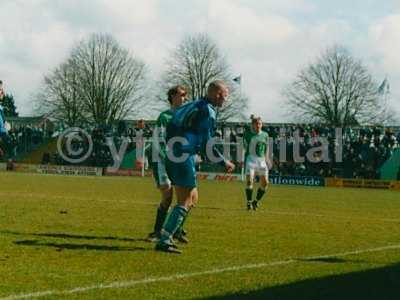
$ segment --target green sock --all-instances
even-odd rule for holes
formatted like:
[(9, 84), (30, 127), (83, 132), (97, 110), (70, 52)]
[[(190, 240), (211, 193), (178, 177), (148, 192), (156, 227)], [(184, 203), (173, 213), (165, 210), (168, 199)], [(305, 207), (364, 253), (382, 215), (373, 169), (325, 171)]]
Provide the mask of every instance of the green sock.
[(252, 201), (253, 189), (254, 188), (246, 188), (246, 196), (247, 202), (251, 202)]
[(166, 209), (160, 205), (157, 210), (156, 219), (154, 227), (154, 232), (157, 233), (161, 232), (162, 227), (166, 219), (168, 211), (168, 209)]
[(188, 212), (185, 207), (180, 206), (176, 205), (173, 209), (169, 215), (167, 220), (162, 229), (161, 234), (160, 243), (167, 243), (165, 244), (171, 243), (171, 239), (172, 237), (184, 221), (186, 217)]
[(179, 227), (176, 231), (174, 235), (175, 236), (181, 236), (183, 231), (184, 224), (186, 223), (188, 215), (189, 215), (190, 211), (190, 208), (187, 212), (187, 214), (183, 221)]
[(257, 201), (260, 201), (262, 197), (263, 197), (266, 192), (266, 189), (264, 188), (258, 188), (257, 192), (257, 196), (256, 197)]

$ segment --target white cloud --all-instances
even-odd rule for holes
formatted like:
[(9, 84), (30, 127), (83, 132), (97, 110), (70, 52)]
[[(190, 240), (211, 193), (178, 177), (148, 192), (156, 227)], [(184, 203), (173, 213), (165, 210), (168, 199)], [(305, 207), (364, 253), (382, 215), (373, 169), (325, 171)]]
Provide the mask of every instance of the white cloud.
[(153, 23), (157, 21), (158, 11), (157, 1), (155, 0), (138, 1), (126, 0), (102, 0), (100, 5), (104, 5), (105, 15), (105, 19), (110, 17), (116, 20), (122, 25), (145, 25)]
[[(23, 115), (32, 113), (31, 97), (38, 89), (44, 74), (59, 64), (67, 55), (73, 45), (78, 41), (92, 32), (109, 32), (122, 38), (140, 26), (144, 27), (154, 23), (157, 15), (156, 0), (144, 1), (97, 1), (93, 0), (81, 1), (73, 1), (37, 1), (33, 2), (17, 1), (5, 1), (0, 4), (0, 17), (2, 24), (0, 31), (0, 56), (3, 61), (0, 66), (0, 77), (5, 83), (7, 90), (15, 95), (18, 109)], [(126, 46), (131, 48), (132, 40)], [(147, 31), (143, 29), (142, 38)], [(147, 40), (154, 39), (150, 35)]]
[(209, 8), (209, 14), (211, 26), (216, 35), (228, 42), (230, 47), (239, 48), (248, 48), (252, 49), (254, 45), (258, 45), (261, 43), (265, 45), (279, 43), (291, 37), (296, 31), (296, 27), (287, 18), (276, 15), (261, 15), (253, 8), (238, 5), (233, 2), (227, 0), (211, 1)]
[(371, 44), (382, 56), (382, 58), (385, 69), (398, 72), (400, 69), (400, 60), (399, 56), (400, 50), (400, 14), (388, 16), (378, 21), (370, 27), (369, 33), (370, 33)]
[[(390, 78), (393, 91), (400, 82), (400, 61), (397, 56), (400, 51), (400, 15), (394, 14), (373, 21), (361, 28), (350, 20), (326, 11), (323, 4), (316, 5), (307, 0), (270, 0), (266, 1), (252, 0), (195, 0), (184, 2), (176, 0), (150, 0), (146, 1), (132, 0), (92, 0), (78, 1), (48, 0), (22, 1), (2, 0), (0, 4), (0, 17), (2, 21), (0, 31), (0, 75), (9, 91), (14, 93), (19, 110), (26, 114), (31, 113), (30, 94), (37, 90), (43, 75), (62, 61), (74, 43), (93, 32), (108, 32), (114, 35), (121, 44), (143, 59), (155, 78), (160, 73), (169, 50), (173, 48), (185, 34), (205, 31), (212, 35), (225, 53), (235, 72), (243, 74), (243, 90), (251, 98), (251, 112), (258, 112), (268, 121), (282, 121), (283, 111), (281, 90), (293, 78), (300, 68), (316, 57), (321, 51), (335, 43), (343, 44), (353, 50), (354, 55), (364, 58), (378, 80), (386, 73)], [(325, 18), (316, 18), (322, 14)]]
[(307, 0), (290, 0), (270, 1), (248, 0), (233, 0), (237, 3), (243, 6), (247, 6), (253, 8), (260, 13), (266, 11), (270, 14), (279, 15), (283, 15), (285, 16), (290, 14), (309, 13), (315, 12), (318, 7), (314, 4)]
[(249, 95), (251, 102), (251, 113), (256, 113), (270, 121), (281, 121), (285, 115), (282, 92), (286, 84), (293, 78), (300, 68), (312, 60), (326, 48), (340, 41), (352, 33), (351, 27), (345, 21), (331, 19), (319, 24), (300, 24), (282, 15), (274, 15), (268, 9), (258, 10), (254, 7), (250, 7), (242, 3), (225, 0), (212, 2), (209, 7), (209, 16), (207, 28), (219, 43), (223, 51), (228, 51), (230, 62), (235, 71), (242, 74), (244, 92)]
[(400, 104), (398, 100), (400, 97), (400, 92), (399, 88), (400, 84), (400, 58), (398, 54), (400, 51), (400, 14), (393, 14), (380, 19), (374, 22), (369, 29), (369, 42), (368, 46), (370, 47), (372, 54), (376, 59), (374, 62), (375, 72), (381, 75), (381, 79), (387, 76), (391, 87), (391, 92), (389, 102), (399, 113), (400, 111)]

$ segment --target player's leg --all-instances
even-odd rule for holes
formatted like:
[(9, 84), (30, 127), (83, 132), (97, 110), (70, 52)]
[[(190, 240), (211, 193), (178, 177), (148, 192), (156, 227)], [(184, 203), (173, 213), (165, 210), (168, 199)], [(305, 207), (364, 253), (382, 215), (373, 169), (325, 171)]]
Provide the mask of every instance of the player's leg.
[(171, 186), (169, 185), (164, 185), (159, 187), (160, 192), (161, 196), (161, 200), (156, 212), (156, 218), (155, 220), (153, 232), (149, 234), (149, 240), (154, 241), (158, 241), (158, 240), (160, 236), (162, 227), (165, 222), (166, 218), (167, 217), (169, 208), (172, 202), (173, 196), (173, 190)]
[(255, 210), (257, 209), (259, 205), (259, 201), (261, 201), (265, 194), (267, 190), (269, 183), (268, 174), (268, 170), (267, 166), (266, 168), (263, 167), (259, 172), (260, 182), (260, 186), (257, 191), (256, 198), (253, 202), (253, 209)]
[(266, 192), (269, 184), (268, 175), (262, 175), (264, 176), (260, 176), (260, 186), (257, 192), (256, 200), (259, 201), (262, 199)]
[[(190, 212), (192, 209), (194, 205), (194, 203), (197, 203), (198, 195), (197, 188), (194, 188), (191, 192), (191, 199), (188, 209), (187, 207), (187, 212), (186, 216), (181, 225), (177, 230), (174, 235), (174, 239), (182, 243), (184, 243), (186, 244), (190, 242), (186, 236), (187, 234), (185, 230), (183, 229), (184, 225), (186, 222)], [(187, 199), (183, 200), (186, 204), (186, 200)], [(178, 201), (178, 205), (180, 202), (183, 203), (181, 201)]]
[(157, 241), (159, 239), (162, 227), (165, 222), (168, 212), (170, 206), (173, 198), (173, 191), (170, 180), (167, 174), (164, 162), (160, 161), (153, 164), (153, 173), (156, 183), (161, 195), (161, 200), (156, 213), (156, 218), (153, 232), (149, 234), (149, 240), (153, 241)]
[(253, 200), (253, 192), (254, 178), (255, 174), (254, 163), (250, 155), (246, 159), (245, 164), (246, 184), (245, 192), (246, 196), (247, 208), (249, 211), (251, 208), (251, 204)]
[(254, 176), (254, 169), (246, 169), (248, 170), (246, 176), (246, 183), (245, 194), (246, 192), (247, 209), (250, 210), (251, 208), (251, 204), (253, 200), (253, 194)]
[[(187, 217), (186, 217), (180, 228), (179, 228), (174, 236), (177, 240), (184, 243), (188, 243), (189, 241), (186, 236), (187, 236), (187, 234), (186, 230), (183, 229), (185, 223), (187, 219)], [(190, 212), (193, 208), (194, 208), (198, 201), (198, 190), (196, 189), (195, 188), (192, 192), (192, 200), (191, 205), (188, 211), (188, 216)]]
[(198, 190), (197, 188), (192, 191), (191, 207), (190, 209), (196, 205), (198, 201)]
[(168, 173), (174, 186), (177, 199), (177, 204), (171, 211), (162, 229), (160, 240), (156, 246), (156, 250), (168, 252), (180, 253), (174, 244), (172, 238), (183, 223), (186, 218), (194, 200), (197, 194), (197, 187), (194, 157), (190, 156), (184, 163), (174, 163), (167, 160), (167, 165), (166, 163)]
[(256, 162), (257, 162), (250, 154), (246, 159), (245, 165), (246, 183), (245, 193), (246, 193), (247, 208), (249, 211), (252, 207), (253, 197), (253, 193), (255, 177), (256, 166), (257, 166)]
[(196, 189), (195, 187), (191, 188), (178, 186), (175, 186), (175, 190), (178, 204), (174, 207), (169, 215), (167, 220), (162, 229), (161, 234), (160, 240), (156, 246), (156, 250), (164, 251), (169, 252), (180, 253), (174, 244), (172, 238), (176, 232), (183, 224), (187, 216), (191, 206), (193, 195)]
[(186, 217), (183, 221), (181, 225), (177, 230), (174, 235), (174, 239), (182, 243), (188, 243), (189, 241), (187, 237), (186, 238), (187, 233), (186, 232), (183, 228), (189, 214), (192, 208), (194, 207), (198, 200), (198, 192), (197, 188), (196, 188), (191, 191), (191, 200), (187, 213)]

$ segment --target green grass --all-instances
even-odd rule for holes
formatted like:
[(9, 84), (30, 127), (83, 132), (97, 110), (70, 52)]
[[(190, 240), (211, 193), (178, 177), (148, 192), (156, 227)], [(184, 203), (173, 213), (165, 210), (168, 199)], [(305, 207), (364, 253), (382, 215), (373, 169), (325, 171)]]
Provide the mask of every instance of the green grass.
[(183, 255), (170, 255), (153, 251), (153, 245), (142, 240), (151, 231), (159, 196), (150, 178), (106, 178), (50, 176), (26, 174), (0, 173), (0, 299), (8, 296), (46, 291), (63, 291), (83, 287), (192, 273), (252, 264), (267, 263), (295, 259), (294, 263), (187, 277), (168, 281), (148, 282), (126, 287), (95, 289), (68, 294), (49, 294), (41, 299), (345, 299), (400, 299), (400, 248), (313, 260), (303, 258), (395, 245), (400, 245), (400, 193), (395, 191), (271, 186), (261, 210), (249, 213), (244, 209), (243, 188), (242, 183), (200, 182), (200, 204), (192, 211), (186, 227), (189, 232), (190, 244), (182, 247)]

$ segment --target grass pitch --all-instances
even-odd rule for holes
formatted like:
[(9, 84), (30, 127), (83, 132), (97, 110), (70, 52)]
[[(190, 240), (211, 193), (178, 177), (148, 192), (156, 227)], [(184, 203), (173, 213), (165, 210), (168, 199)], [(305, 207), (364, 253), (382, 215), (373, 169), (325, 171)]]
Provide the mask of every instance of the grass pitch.
[(143, 240), (152, 229), (159, 196), (150, 178), (70, 177), (43, 175), (0, 173), (0, 299), (213, 299), (217, 300), (238, 299), (400, 299), (400, 193), (395, 191), (271, 186), (259, 212), (245, 211), (244, 192), (242, 183), (200, 182), (200, 201), (189, 217), (186, 228), (189, 232), (190, 244), (181, 247), (184, 252), (181, 256), (154, 252), (153, 245)]

